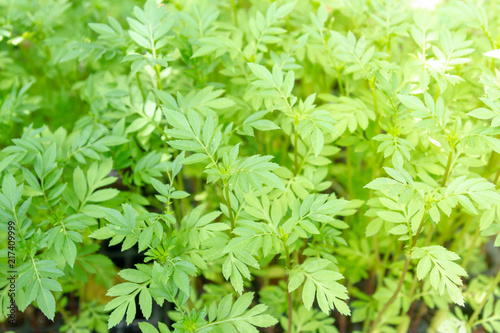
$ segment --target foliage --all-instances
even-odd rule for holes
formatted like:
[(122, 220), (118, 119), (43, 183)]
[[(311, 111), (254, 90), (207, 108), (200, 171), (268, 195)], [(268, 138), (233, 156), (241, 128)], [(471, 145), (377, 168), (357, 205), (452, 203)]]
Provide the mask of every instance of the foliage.
[[(0, 249), (0, 319), (6, 320), (10, 302), (7, 258), (12, 250), (16, 257), (16, 305), (21, 312), (35, 306), (64, 332), (105, 332), (118, 325), (127, 326), (138, 320), (141, 332), (255, 332), (261, 330), (295, 332), (415, 332), (419, 324), (430, 332), (500, 332), (499, 292), (500, 196), (497, 186), (500, 175), (500, 90), (498, 25), (500, 12), (494, 1), (444, 1), (432, 9), (415, 8), (418, 1), (374, 0), (339, 1), (243, 0), (138, 1), (0, 0), (0, 244), (9, 244), (9, 231), (15, 230), (15, 246)], [(120, 268), (99, 250), (108, 246), (140, 253), (142, 259), (134, 267)], [(169, 310), (170, 322), (154, 322), (153, 308)], [(76, 297), (81, 302), (77, 313), (67, 304)], [(107, 293), (88, 295), (94, 287)]]

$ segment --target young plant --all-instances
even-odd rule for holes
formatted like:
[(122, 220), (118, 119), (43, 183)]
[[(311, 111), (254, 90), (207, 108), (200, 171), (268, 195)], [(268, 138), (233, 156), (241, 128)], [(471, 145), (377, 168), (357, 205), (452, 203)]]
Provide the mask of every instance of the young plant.
[[(418, 8), (417, 3), (391, 0), (325, 1), (171, 1), (73, 2), (57, 0), (35, 1), (0, 2), (0, 209), (1, 241), (0, 312), (2, 331), (30, 326), (39, 331), (41, 314), (55, 324), (46, 330), (73, 332), (108, 332), (116, 327), (139, 326), (142, 332), (402, 332), (500, 332), (500, 193), (497, 187), (500, 175), (500, 80), (494, 59), (499, 58), (497, 32), (500, 13), (493, 2), (447, 1), (430, 8)], [(27, 321), (11, 310), (13, 303)]]

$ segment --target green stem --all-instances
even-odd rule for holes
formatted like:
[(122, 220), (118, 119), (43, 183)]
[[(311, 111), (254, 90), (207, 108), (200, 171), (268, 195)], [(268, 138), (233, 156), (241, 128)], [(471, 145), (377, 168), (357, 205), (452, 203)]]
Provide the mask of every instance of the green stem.
[(145, 100), (145, 96), (146, 97), (144, 89), (142, 83), (140, 79), (139, 72), (136, 72), (136, 78), (138, 86), (142, 96), (143, 100)]
[(495, 43), (494, 42), (491, 36), (488, 31), (487, 31), (483, 25), (481, 25), (482, 30), (483, 30), (487, 37), (489, 41), (492, 48), (492, 50), (496, 49)]
[(237, 6), (235, 0), (231, 0), (233, 14), (234, 26), (237, 27), (238, 27), (238, 23), (237, 10)]
[(235, 227), (235, 222), (233, 214), (230, 200), (230, 196), (228, 186), (225, 182), (224, 184), (224, 191), (225, 193), (228, 210), (231, 223), (231, 229), (232, 231)]
[(485, 177), (489, 176), (491, 171), (495, 165), (497, 161), (499, 154), (494, 151), (491, 154), (487, 165), (483, 172), (483, 177)]
[(390, 61), (391, 50), (392, 48), (392, 38), (393, 34), (392, 33), (388, 35), (387, 49), (387, 53), (389, 57), (388, 61), (389, 60)]
[(453, 243), (450, 247), (450, 251), (454, 252), (460, 241), (468, 230), (473, 219), (473, 216), (470, 216), (468, 220), (465, 223), (460, 233)]
[(500, 268), (485, 295), (482, 301), (478, 307), (477, 307), (472, 315), (469, 319), (467, 323), (467, 327), (472, 328), (474, 325), (475, 321), (485, 305), (489, 298), (492, 293), (493, 293), (500, 282)]
[(45, 200), (48, 208), (52, 216), (55, 217), (53, 209), (47, 196), (45, 188), (44, 179), (42, 179), (41, 182), (41, 187), (43, 194)]
[[(182, 174), (182, 168), (177, 175), (176, 177), (177, 189), (179, 189), (181, 191), (185, 191), (184, 182)], [(188, 205), (189, 201), (186, 199), (184, 198), (179, 200), (180, 204), (179, 208), (181, 217), (182, 216), (184, 216), (184, 210), (187, 209), (188, 209)]]
[(437, 244), (444, 244), (447, 238), (450, 234), (449, 228), (450, 229), (452, 225), (454, 220), (453, 221), (450, 215), (450, 219), (449, 217), (444, 225), (443, 223), (443, 230), (438, 240), (437, 239)]
[(294, 133), (294, 175), (297, 176), (298, 172), (298, 127), (298, 120), (295, 120)]
[(309, 148), (306, 154), (303, 158), (301, 163), (299, 165), (298, 173), (300, 173), (305, 165), (307, 161), (309, 156), (311, 155), (312, 151), (312, 150), (313, 149)]
[(375, 129), (374, 133), (376, 134), (378, 133), (379, 123), (381, 115), (379, 113), (378, 109), (378, 105), (376, 91), (375, 82), (375, 78), (372, 78), (369, 82), (370, 88), (372, 92), (372, 96), (374, 105), (374, 111), (376, 116), (375, 125)]
[(288, 289), (289, 279), (289, 274), (291, 270), (291, 267), (290, 256), (288, 248), (286, 245), (286, 241), (282, 241), (284, 250), (286, 265), (287, 272), (285, 274), (285, 280), (287, 287), (287, 293), (288, 315), (288, 333), (293, 333), (292, 318), (293, 313), (293, 309), (292, 296)]
[[(157, 59), (157, 57), (155, 45), (155, 41), (153, 37), (153, 34), (152, 27), (150, 24), (149, 29), (149, 37), (152, 47), (152, 53), (153, 59)], [(159, 90), (163, 90), (162, 85), (160, 73), (161, 72), (160, 68), (161, 69), (160, 65), (155, 65), (153, 66), (156, 74), (157, 86), (157, 87)]]
[(381, 268), (380, 273), (380, 277), (377, 281), (377, 289), (383, 286), (383, 278), (385, 275), (385, 271), (388, 266), (388, 262), (390, 254), (392, 251), (394, 243), (395, 245), (394, 237), (391, 237), (389, 245), (385, 252), (384, 256), (380, 265)]
[(494, 184), (497, 184), (500, 177), (500, 168), (499, 168), (495, 176), (494, 180)]
[(462, 263), (461, 267), (464, 268), (465, 268), (475, 247), (480, 234), (480, 227), (478, 226), (472, 240), (465, 257)]
[(388, 309), (396, 299), (403, 285), (405, 277), (408, 271), (412, 253), (427, 217), (427, 210), (422, 219), (421, 223), (415, 236), (410, 246), (408, 254), (404, 264), (403, 272), (399, 281), (397, 287), (392, 296), (389, 300), (384, 306), (372, 324), (369, 332), (373, 332), (377, 327), (382, 318), (383, 315)]
[[(180, 229), (180, 225), (182, 218), (182, 216), (179, 205), (179, 201), (175, 200), (171, 200), (170, 196), (172, 191), (172, 187), (170, 187), (168, 195), (168, 201), (172, 203), (173, 206), (176, 219), (176, 225), (177, 229)], [(174, 181), (171, 176), (170, 172), (166, 172), (170, 183), (173, 187)], [(168, 205), (166, 210), (170, 211), (170, 207)]]
[(453, 156), (453, 152), (454, 148), (452, 147), (450, 147), (450, 151), (448, 157), (448, 159), (446, 167), (445, 172), (441, 185), (441, 187), (444, 187), (446, 184), (447, 179), (449, 174), (452, 162)]
[[(410, 298), (409, 296), (410, 300), (413, 296), (417, 286), (418, 280), (414, 280), (414, 281), (410, 290)], [(428, 230), (428, 233), (425, 242), (425, 246), (427, 246), (429, 245), (432, 238), (433, 233), (432, 230)], [(415, 279), (417, 279), (417, 275), (415, 275)]]
[(351, 151), (351, 146), (347, 146), (346, 149), (346, 157), (347, 171), (348, 181), (347, 186), (349, 195), (349, 199), (353, 199), (355, 197), (353, 193), (352, 172), (352, 168), (353, 168), (352, 164)]
[(376, 273), (377, 279), (377, 286), (382, 282), (383, 278), (383, 273), (381, 270), (380, 250), (379, 249), (378, 239), (377, 234), (373, 235), (373, 245), (375, 258), (374, 267)]
[(156, 75), (157, 83), (157, 87), (159, 90), (163, 90), (161, 79), (160, 72), (160, 68), (157, 64), (155, 67), (154, 65)]
[[(496, 48), (495, 44), (491, 36), (484, 26), (482, 24), (481, 27), (488, 39), (490, 43), (492, 50), (495, 50)], [(495, 58), (493, 58), (491, 63), (491, 67), (490, 68), (492, 72), (494, 69), (495, 62)]]
[(281, 165), (283, 165), (287, 164), (288, 159), (288, 155), (290, 143), (290, 138), (287, 134), (285, 137), (285, 141), (282, 146), (281, 159)]
[[(413, 313), (414, 306), (416, 306), (416, 300), (413, 300), (416, 291), (421, 289), (423, 285), (423, 280), (419, 283), (417, 273), (416, 275), (415, 273), (414, 278), (412, 285), (410, 289), (409, 297), (408, 297), (411, 301), (412, 302), (409, 313)], [(425, 243), (426, 248), (430, 243), (433, 234), (432, 229), (428, 231)]]

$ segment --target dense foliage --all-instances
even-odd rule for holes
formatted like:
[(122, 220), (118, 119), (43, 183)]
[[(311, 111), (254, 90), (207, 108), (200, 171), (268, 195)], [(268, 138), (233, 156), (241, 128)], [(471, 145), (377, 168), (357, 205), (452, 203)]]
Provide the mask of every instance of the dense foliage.
[[(9, 221), (15, 222), (17, 276), (15, 301), (20, 312), (38, 308), (64, 332), (104, 332), (121, 323), (138, 323), (142, 332), (341, 332), (416, 332), (417, 328), (433, 332), (500, 332), (500, 193), (496, 187), (500, 173), (500, 75), (496, 70), (500, 56), (500, 5), (494, 1), (446, 1), (431, 9), (413, 8), (410, 1), (382, 0), (242, 0), (138, 1), (0, 0), (0, 208), (1, 225), (0, 315), (5, 330), (10, 302), (7, 259)], [(109, 245), (142, 253), (143, 262), (121, 270), (99, 249)], [(150, 319), (155, 302), (168, 312), (170, 321), (157, 323)], [(79, 299), (77, 311), (68, 302)]]

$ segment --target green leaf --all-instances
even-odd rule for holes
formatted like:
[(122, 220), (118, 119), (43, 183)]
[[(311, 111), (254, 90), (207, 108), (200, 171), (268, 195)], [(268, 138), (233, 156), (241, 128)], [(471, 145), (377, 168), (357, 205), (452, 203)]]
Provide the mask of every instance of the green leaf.
[(331, 270), (325, 269), (330, 263), (324, 259), (308, 259), (300, 266), (293, 270), (299, 270), (290, 274), (296, 279), (298, 275), (299, 279), (293, 282), (292, 288), (296, 288), (300, 280), (304, 281), (299, 274), (305, 275), (305, 281), (302, 292), (302, 299), (306, 309), (311, 310), (314, 299), (316, 298), (321, 310), (327, 315), (331, 310), (336, 309), (341, 313), (345, 315), (350, 315), (350, 308), (343, 302), (348, 298), (347, 293), (347, 289), (341, 284), (335, 281), (343, 278), (341, 274)]
[(86, 179), (82, 170), (78, 167), (74, 169), (73, 176), (74, 189), (77, 196), (80, 202), (83, 202), (87, 194), (87, 184)]
[(100, 202), (109, 200), (113, 198), (117, 195), (118, 195), (119, 191), (115, 189), (103, 189), (92, 193), (88, 199), (89, 202)]
[(43, 287), (40, 287), (38, 291), (37, 301), (38, 305), (42, 311), (49, 319), (53, 320), (55, 315), (55, 301), (54, 297), (51, 292), (47, 289)]
[(324, 145), (324, 139), (323, 134), (319, 128), (316, 128), (313, 132), (311, 140), (312, 140), (312, 144), (314, 151), (315, 156), (318, 156), (320, 153)]
[(152, 298), (150, 293), (148, 287), (152, 280), (151, 270), (148, 266), (142, 265), (135, 265), (139, 270), (131, 269), (127, 269), (120, 271), (120, 275), (125, 279), (132, 282), (127, 282), (116, 285), (109, 289), (107, 295), (116, 297), (105, 306), (105, 311), (113, 310), (108, 320), (108, 328), (111, 328), (115, 326), (126, 316), (126, 321), (128, 325), (134, 320), (136, 312), (136, 306), (135, 299), (138, 294), (139, 298), (139, 304), (143, 314), (146, 319), (151, 316), (152, 308)]
[[(467, 277), (467, 272), (460, 266), (452, 261), (459, 260), (459, 256), (441, 246), (435, 245), (421, 248), (415, 248), (413, 254), (412, 258), (420, 258), (420, 262), (417, 266), (417, 276), (420, 280), (426, 277), (430, 270), (430, 281), (432, 286), (442, 295), (446, 290), (452, 301), (461, 306), (464, 306), (464, 300), (460, 290), (457, 286), (462, 286), (462, 281), (461, 277)], [(431, 271), (431, 266), (433, 267)]]
[(159, 331), (151, 324), (147, 322), (143, 321), (138, 323), (139, 327), (140, 328), (142, 333), (158, 333)]
[(19, 276), (16, 287), (20, 290), (24, 290), (26, 292), (31, 291), (32, 296), (27, 306), (32, 300), (36, 300), (38, 306), (49, 319), (53, 320), (55, 315), (55, 299), (50, 290), (57, 291), (62, 291), (61, 285), (57, 282), (56, 278), (62, 276), (63, 272), (56, 267), (56, 263), (51, 260), (43, 260), (33, 259), (19, 268)]
[(277, 323), (277, 320), (270, 315), (264, 313), (267, 309), (267, 305), (261, 304), (249, 309), (249, 307), (254, 297), (254, 293), (250, 292), (242, 295), (232, 304), (232, 295), (226, 295), (221, 301), (218, 306), (214, 303), (210, 306), (209, 325), (221, 330), (225, 329), (223, 325), (228, 325), (227, 328), (236, 332), (256, 331), (254, 327), (269, 327)]
[(141, 308), (141, 310), (145, 318), (147, 319), (151, 316), (152, 310), (152, 298), (148, 289), (144, 288), (139, 294), (139, 304)]
[(252, 63), (247, 63), (250, 68), (253, 74), (258, 78), (264, 81), (273, 83), (274, 85), (274, 81), (273, 76), (270, 71), (265, 68), (265, 67), (258, 64)]

